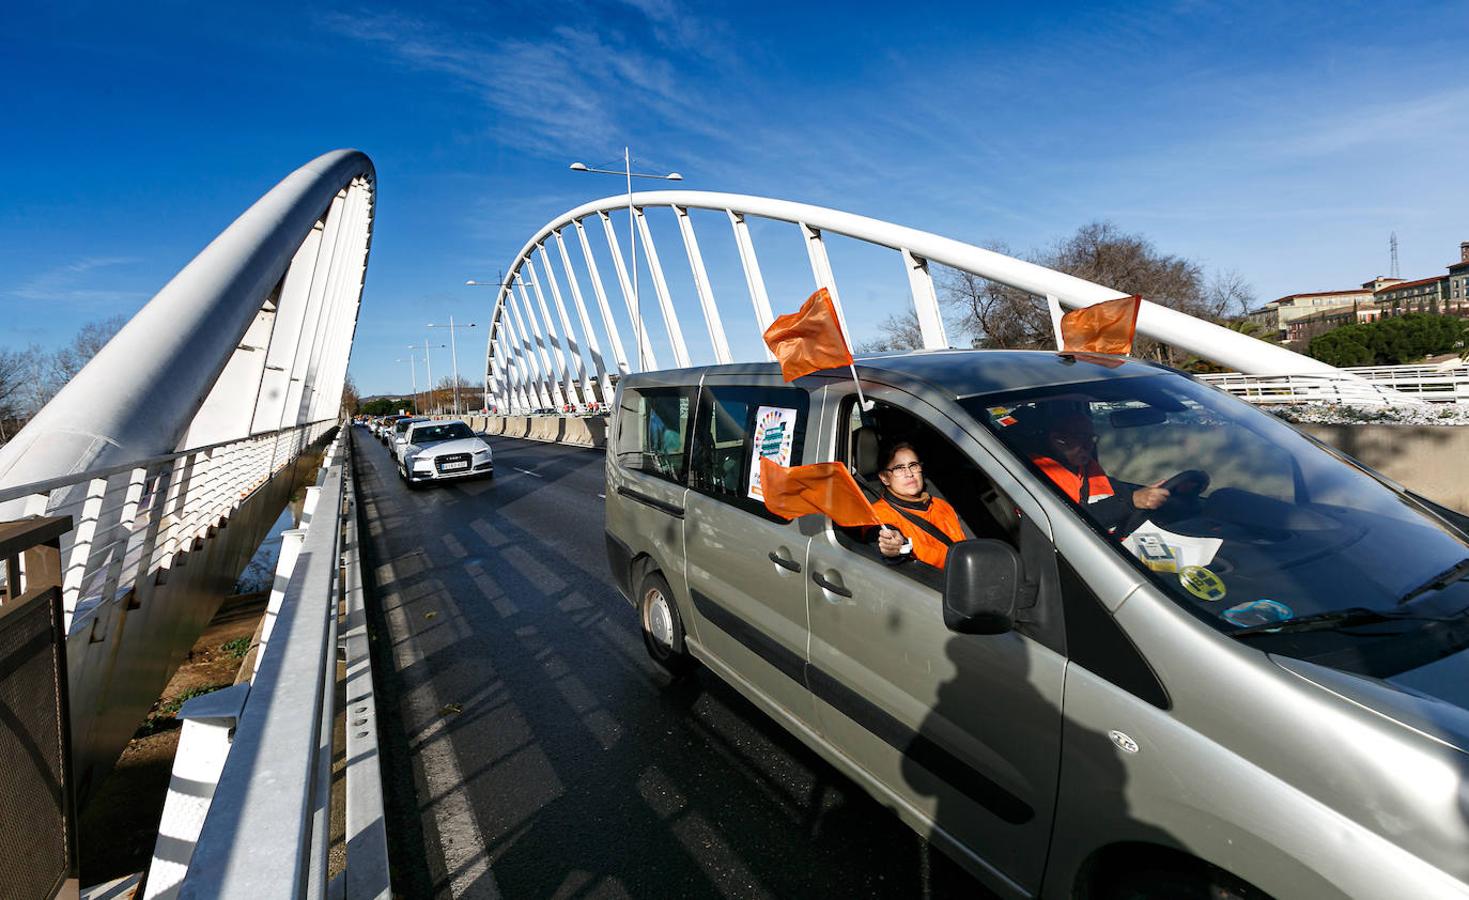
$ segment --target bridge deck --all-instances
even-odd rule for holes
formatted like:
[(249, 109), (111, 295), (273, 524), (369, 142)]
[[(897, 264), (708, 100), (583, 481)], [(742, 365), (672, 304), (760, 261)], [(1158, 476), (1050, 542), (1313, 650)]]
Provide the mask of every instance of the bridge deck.
[(646, 656), (632, 610), (609, 580), (603, 546), (602, 452), (495, 438), (496, 478), (410, 492), (402, 484), (382, 447), (359, 432), (358, 455), (366, 538), (368, 588), (384, 615), (392, 650), (380, 670), (401, 723), (400, 764), (412, 771), (387, 774), (398, 807), (396, 868), (416, 856), (428, 859), (410, 890), (456, 896), (969, 896), (984, 894), (959, 868), (708, 671), (673, 688)]

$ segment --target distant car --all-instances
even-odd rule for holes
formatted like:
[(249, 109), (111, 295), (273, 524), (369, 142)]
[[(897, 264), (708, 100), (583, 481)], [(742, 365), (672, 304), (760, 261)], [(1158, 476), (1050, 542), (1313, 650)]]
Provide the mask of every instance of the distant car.
[(398, 460), (400, 476), (412, 487), (424, 482), (448, 480), (467, 477), (493, 477), (493, 461), (490, 446), (483, 438), (475, 434), (465, 422), (456, 420), (442, 421), (416, 421), (409, 426)]
[(408, 430), (413, 424), (430, 421), (426, 418), (405, 416), (395, 421), (388, 432), (387, 445), (394, 459), (401, 464), (403, 451), (407, 443)]

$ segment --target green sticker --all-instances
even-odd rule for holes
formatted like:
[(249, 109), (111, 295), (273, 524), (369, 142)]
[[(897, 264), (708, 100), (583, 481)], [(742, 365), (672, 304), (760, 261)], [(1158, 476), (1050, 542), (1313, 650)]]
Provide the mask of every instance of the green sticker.
[(1228, 593), (1221, 578), (1206, 567), (1196, 565), (1183, 567), (1178, 574), (1181, 585), (1192, 595), (1204, 601), (1216, 601), (1221, 599)]

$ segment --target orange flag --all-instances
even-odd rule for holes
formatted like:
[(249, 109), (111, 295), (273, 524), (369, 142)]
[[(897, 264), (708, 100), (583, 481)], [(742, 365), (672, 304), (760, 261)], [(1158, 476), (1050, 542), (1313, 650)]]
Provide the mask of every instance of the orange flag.
[(765, 456), (760, 461), (761, 490), (766, 508), (777, 515), (789, 519), (812, 513), (826, 514), (839, 526), (850, 527), (881, 524), (867, 500), (844, 465), (834, 462), (784, 468)]
[(809, 373), (825, 369), (852, 365), (853, 357), (842, 332), (838, 315), (827, 289), (821, 288), (811, 295), (797, 312), (780, 316), (764, 332), (764, 340), (780, 363), (785, 381), (791, 381)]
[(1068, 312), (1061, 317), (1061, 332), (1064, 350), (1123, 355), (1130, 353), (1135, 335), (1137, 317), (1142, 298), (1138, 295), (1100, 303)]

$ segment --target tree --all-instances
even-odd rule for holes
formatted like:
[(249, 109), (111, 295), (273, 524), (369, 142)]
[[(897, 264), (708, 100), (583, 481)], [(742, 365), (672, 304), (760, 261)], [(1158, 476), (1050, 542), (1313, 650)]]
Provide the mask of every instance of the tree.
[(106, 319), (90, 322), (82, 326), (69, 344), (56, 351), (51, 359), (50, 374), (55, 386), (52, 395), (68, 382), (105, 346), (128, 321), (128, 316), (117, 315)]
[(360, 413), (362, 405), (360, 394), (350, 373), (346, 377), (344, 382), (342, 402), (342, 412), (349, 417), (355, 417)]
[(864, 342), (856, 347), (858, 354), (864, 354), (919, 349), (923, 347), (922, 333), (916, 314), (910, 309), (903, 313), (890, 315), (878, 325), (879, 336)]
[[(1253, 290), (1237, 271), (1225, 270), (1205, 279), (1202, 266), (1179, 256), (1163, 253), (1142, 235), (1125, 233), (1109, 222), (1092, 222), (1043, 252), (1029, 254), (1032, 262), (1173, 308), (1209, 321), (1222, 322), (1245, 313), (1255, 302)], [(946, 310), (949, 332), (967, 338), (973, 346), (999, 348), (1054, 348), (1054, 332), (1046, 299), (969, 273), (951, 270), (939, 276), (940, 298)], [(911, 312), (908, 316), (892, 315), (879, 326), (880, 337), (869, 345), (898, 349), (909, 345)], [(1134, 355), (1176, 361), (1172, 349), (1141, 337), (1135, 342)], [(1016, 255), (1002, 244), (992, 243), (989, 248), (1007, 255)]]
[(1307, 349), (1308, 355), (1334, 366), (1394, 365), (1412, 362), (1429, 355), (1462, 349), (1469, 338), (1469, 325), (1457, 317), (1423, 314), (1405, 314), (1367, 323), (1349, 324), (1313, 338)]
[(13, 350), (0, 348), (0, 444), (4, 443), (20, 429), (34, 412), (34, 386), (40, 353), (38, 348), (32, 347), (25, 350)]

